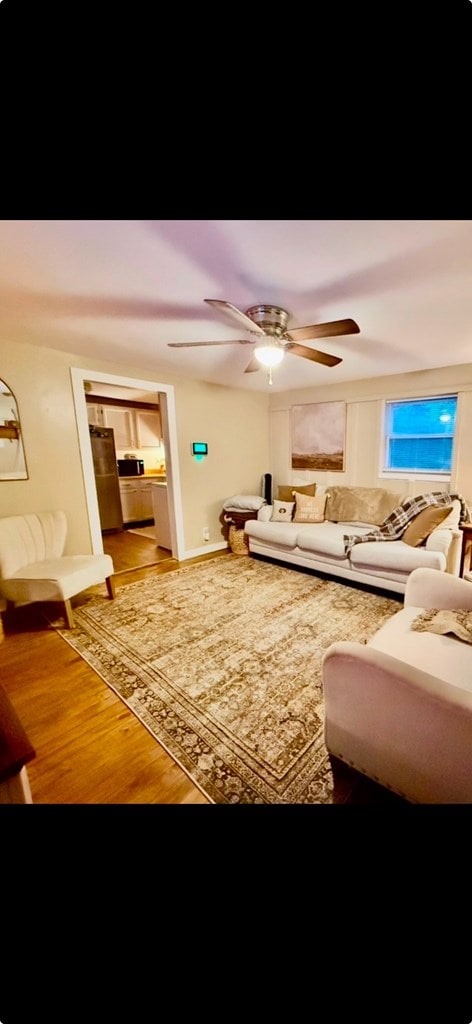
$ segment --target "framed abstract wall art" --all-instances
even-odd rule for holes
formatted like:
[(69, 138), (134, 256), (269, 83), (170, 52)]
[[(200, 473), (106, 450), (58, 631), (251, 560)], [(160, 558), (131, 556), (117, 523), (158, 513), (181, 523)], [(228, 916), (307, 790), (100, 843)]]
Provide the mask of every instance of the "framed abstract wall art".
[(345, 446), (346, 403), (341, 401), (292, 406), (291, 411), (291, 447), (292, 469), (304, 469), (314, 471), (344, 472)]

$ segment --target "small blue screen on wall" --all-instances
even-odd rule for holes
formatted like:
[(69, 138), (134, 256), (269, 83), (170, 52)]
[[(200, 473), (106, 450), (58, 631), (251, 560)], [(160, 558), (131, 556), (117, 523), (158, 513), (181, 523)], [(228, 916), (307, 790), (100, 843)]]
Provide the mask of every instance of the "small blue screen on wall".
[(196, 455), (196, 454), (207, 455), (208, 453), (208, 444), (201, 442), (193, 442), (192, 445), (193, 454)]

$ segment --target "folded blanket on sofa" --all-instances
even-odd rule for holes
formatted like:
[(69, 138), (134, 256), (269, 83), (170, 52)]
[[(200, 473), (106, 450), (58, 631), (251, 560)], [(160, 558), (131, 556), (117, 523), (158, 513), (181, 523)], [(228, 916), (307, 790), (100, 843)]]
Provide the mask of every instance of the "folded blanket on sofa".
[(453, 500), (459, 500), (461, 508), (459, 523), (469, 522), (469, 511), (463, 496), (459, 494), (451, 494), (443, 492), (430, 492), (404, 501), (401, 505), (396, 507), (379, 528), (363, 535), (344, 535), (345, 553), (349, 555), (354, 544), (378, 541), (400, 540), (410, 522), (422, 511), (429, 506), (440, 506), (452, 504)]

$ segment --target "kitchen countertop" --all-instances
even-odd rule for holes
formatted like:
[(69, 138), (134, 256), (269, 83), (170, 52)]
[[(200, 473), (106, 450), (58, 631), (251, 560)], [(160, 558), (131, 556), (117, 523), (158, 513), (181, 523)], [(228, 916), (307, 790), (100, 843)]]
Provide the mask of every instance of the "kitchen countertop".
[(137, 477), (133, 474), (130, 476), (119, 476), (118, 478), (120, 482), (124, 480), (128, 483), (134, 480), (150, 480), (156, 483), (167, 483), (167, 478), (165, 473), (140, 473)]

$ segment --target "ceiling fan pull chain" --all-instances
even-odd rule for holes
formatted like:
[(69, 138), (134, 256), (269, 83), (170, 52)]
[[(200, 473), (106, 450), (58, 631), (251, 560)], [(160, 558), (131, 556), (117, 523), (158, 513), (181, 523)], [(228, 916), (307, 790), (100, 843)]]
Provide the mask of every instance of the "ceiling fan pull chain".
[(269, 368), (268, 373), (268, 381), (269, 385), (271, 385), (273, 384), (272, 375), (272, 368)]

